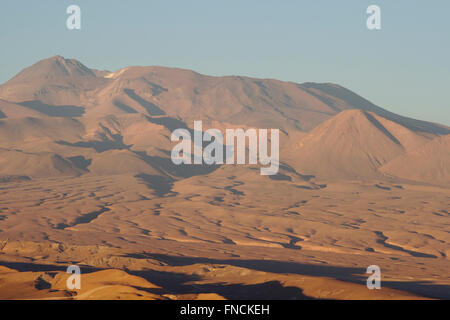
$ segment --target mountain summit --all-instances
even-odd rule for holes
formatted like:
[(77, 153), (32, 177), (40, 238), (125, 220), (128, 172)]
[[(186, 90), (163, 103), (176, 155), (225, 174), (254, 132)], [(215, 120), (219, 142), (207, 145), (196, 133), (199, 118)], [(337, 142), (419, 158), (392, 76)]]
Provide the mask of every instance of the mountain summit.
[(81, 97), (85, 95), (86, 91), (91, 90), (103, 84), (105, 80), (96, 76), (95, 72), (76, 60), (72, 59), (66, 59), (61, 56), (55, 56), (47, 59), (42, 60), (23, 70), (4, 84), (0, 86), (0, 97), (11, 101), (18, 102), (39, 100), (44, 103), (53, 104), (76, 104), (82, 101)]

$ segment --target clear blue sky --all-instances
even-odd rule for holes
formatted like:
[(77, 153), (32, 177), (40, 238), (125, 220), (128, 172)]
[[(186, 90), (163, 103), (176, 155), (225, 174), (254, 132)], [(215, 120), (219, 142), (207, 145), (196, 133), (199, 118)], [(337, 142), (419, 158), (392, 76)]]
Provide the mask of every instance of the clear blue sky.
[[(158, 1), (140, 0), (121, 1), (117, 0), (43, 0), (39, 1), (3, 0), (0, 4), (0, 83), (5, 82), (22, 69), (41, 59), (59, 54), (65, 57), (77, 59), (89, 67), (113, 71), (129, 65), (159, 65), (185, 68), (212, 75), (243, 75), (299, 82), (333, 82), (345, 86), (384, 108), (400, 114), (450, 125), (450, 1), (446, 0), (340, 0), (271, 0), (162, 0)], [(69, 31), (64, 24), (67, 18), (66, 9), (71, 3), (81, 6), (82, 26), (81, 31)], [(371, 3), (381, 6), (382, 31), (369, 31), (366, 27), (366, 9)]]

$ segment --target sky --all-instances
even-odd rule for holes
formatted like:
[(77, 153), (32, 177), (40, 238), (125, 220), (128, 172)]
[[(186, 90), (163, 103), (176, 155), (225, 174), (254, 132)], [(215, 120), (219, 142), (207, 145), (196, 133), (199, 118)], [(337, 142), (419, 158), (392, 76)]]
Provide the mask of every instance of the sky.
[[(344, 86), (385, 109), (406, 116), (450, 125), (450, 1), (446, 0), (340, 0), (221, 0), (131, 0), (127, 1), (111, 0), (2, 0), (0, 4), (0, 83), (5, 82), (24, 68), (42, 59), (57, 55), (76, 59), (91, 68), (114, 71), (130, 65), (155, 65), (184, 68), (210, 75), (240, 75), (297, 82), (332, 82)], [(66, 26), (67, 6), (77, 4), (81, 9), (81, 30), (69, 30)], [(369, 30), (366, 25), (367, 16), (366, 10), (369, 5), (378, 5), (381, 10), (381, 30)]]

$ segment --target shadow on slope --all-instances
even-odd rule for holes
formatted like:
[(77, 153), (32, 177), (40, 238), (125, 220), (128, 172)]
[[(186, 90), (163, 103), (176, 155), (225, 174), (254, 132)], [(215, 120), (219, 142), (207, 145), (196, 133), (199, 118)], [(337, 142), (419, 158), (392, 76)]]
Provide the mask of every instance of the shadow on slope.
[(152, 189), (158, 197), (162, 197), (170, 193), (174, 194), (171, 190), (174, 180), (168, 177), (161, 176), (155, 175), (150, 175), (142, 173), (135, 175), (135, 178), (139, 179), (146, 184), (148, 188)]
[(130, 107), (116, 99), (113, 102), (114, 105), (123, 111), (130, 114), (137, 114), (138, 112), (134, 109)]
[(162, 115), (166, 115), (166, 113), (161, 109), (153, 103), (146, 100), (137, 95), (134, 90), (128, 89), (124, 89), (124, 91), (129, 97), (135, 101), (144, 108), (145, 108), (147, 112), (151, 115), (155, 116)]
[[(169, 153), (167, 158), (158, 156), (149, 156), (146, 152), (142, 152), (136, 151), (135, 154), (136, 154), (147, 163), (163, 172), (165, 172), (176, 177), (187, 178), (199, 175), (205, 175), (213, 172), (218, 169), (221, 165), (211, 165), (199, 164), (193, 165), (183, 164), (177, 165), (173, 163), (171, 159)], [(164, 150), (160, 150), (164, 152)]]
[[(140, 277), (162, 288), (149, 288), (133, 287), (150, 293), (162, 295), (165, 294), (187, 294), (216, 293), (228, 299), (259, 299), (264, 300), (269, 299), (273, 300), (288, 299), (312, 299), (304, 294), (301, 288), (294, 287), (284, 287), (279, 281), (271, 281), (263, 283), (249, 285), (239, 284), (231, 284), (229, 285), (221, 283), (213, 284), (197, 284), (192, 282), (203, 280), (199, 276), (173, 272), (168, 272), (152, 270), (136, 271), (125, 269), (126, 272), (132, 275)], [(70, 261), (62, 262), (66, 265), (58, 265), (16, 262), (0, 262), (0, 265), (22, 272), (45, 272), (49, 273), (56, 272), (66, 272), (66, 267), (74, 263)], [(83, 274), (105, 270), (105, 269), (86, 266), (80, 266)], [(44, 287), (37, 289), (46, 289)]]
[(54, 142), (58, 144), (72, 147), (89, 148), (95, 149), (98, 152), (104, 152), (110, 150), (123, 150), (128, 149), (131, 147), (122, 143), (124, 142), (119, 141), (103, 140), (100, 141), (96, 140), (86, 141), (81, 141), (73, 143), (68, 142), (60, 140)]
[(64, 118), (81, 117), (85, 112), (85, 108), (76, 106), (70, 106), (66, 105), (56, 106), (45, 104), (37, 100), (28, 101), (17, 103), (20, 105), (51, 117), (66, 117)]
[(77, 168), (87, 171), (89, 171), (88, 168), (92, 162), (92, 160), (91, 159), (87, 159), (83, 156), (72, 156), (74, 157), (69, 157), (68, 160), (72, 162)]
[[(173, 294), (186, 294), (215, 293), (230, 300), (247, 300), (251, 299), (266, 300), (288, 300), (313, 299), (303, 294), (303, 289), (295, 287), (285, 287), (278, 281), (270, 281), (262, 283), (248, 285), (242, 284), (226, 284), (222, 283), (204, 284), (198, 284), (194, 281), (202, 281), (201, 277), (197, 275), (190, 275), (179, 273), (152, 270), (138, 271), (134, 271), (126, 270), (131, 274), (141, 277), (148, 281), (157, 285), (169, 291)], [(162, 289), (143, 289), (153, 293), (160, 294)]]
[(99, 133), (100, 140), (81, 141), (73, 143), (61, 140), (56, 141), (54, 142), (58, 144), (72, 147), (89, 148), (95, 149), (98, 152), (104, 152), (110, 150), (121, 150), (130, 149), (133, 145), (126, 145), (123, 141), (123, 137), (120, 133), (116, 134), (112, 133), (110, 129), (100, 124), (104, 132)]
[[(269, 260), (251, 260), (229, 259), (215, 259), (199, 257), (173, 256), (162, 254), (130, 254), (126, 256), (138, 259), (152, 259), (160, 261), (171, 266), (186, 266), (196, 264), (207, 264), (228, 265), (266, 272), (282, 274), (295, 274), (320, 277), (327, 277), (336, 279), (342, 281), (365, 285), (367, 278), (363, 276), (366, 272), (365, 268), (359, 268), (341, 267), (326, 265), (312, 265), (293, 262)], [(404, 281), (387, 281), (382, 282), (383, 286), (394, 289), (410, 292), (425, 297), (443, 299), (450, 299), (450, 285), (441, 285), (420, 281), (402, 282)]]

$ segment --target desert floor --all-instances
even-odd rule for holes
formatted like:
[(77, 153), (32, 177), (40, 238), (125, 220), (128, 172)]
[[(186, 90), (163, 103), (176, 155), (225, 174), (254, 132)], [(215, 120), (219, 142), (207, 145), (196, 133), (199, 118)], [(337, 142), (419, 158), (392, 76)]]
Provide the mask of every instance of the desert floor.
[[(450, 298), (450, 222), (450, 189), (405, 181), (377, 180), (373, 181), (315, 182), (274, 180), (259, 174), (259, 170), (224, 166), (212, 172), (171, 183), (150, 185), (145, 176), (89, 176), (3, 182), (0, 186), (0, 299), (307, 299), (312, 298), (343, 299), (383, 299)], [(73, 264), (81, 266), (82, 289), (77, 291), (66, 289), (66, 268)], [(366, 267), (378, 264), (382, 273), (382, 290), (368, 290), (366, 286)]]

